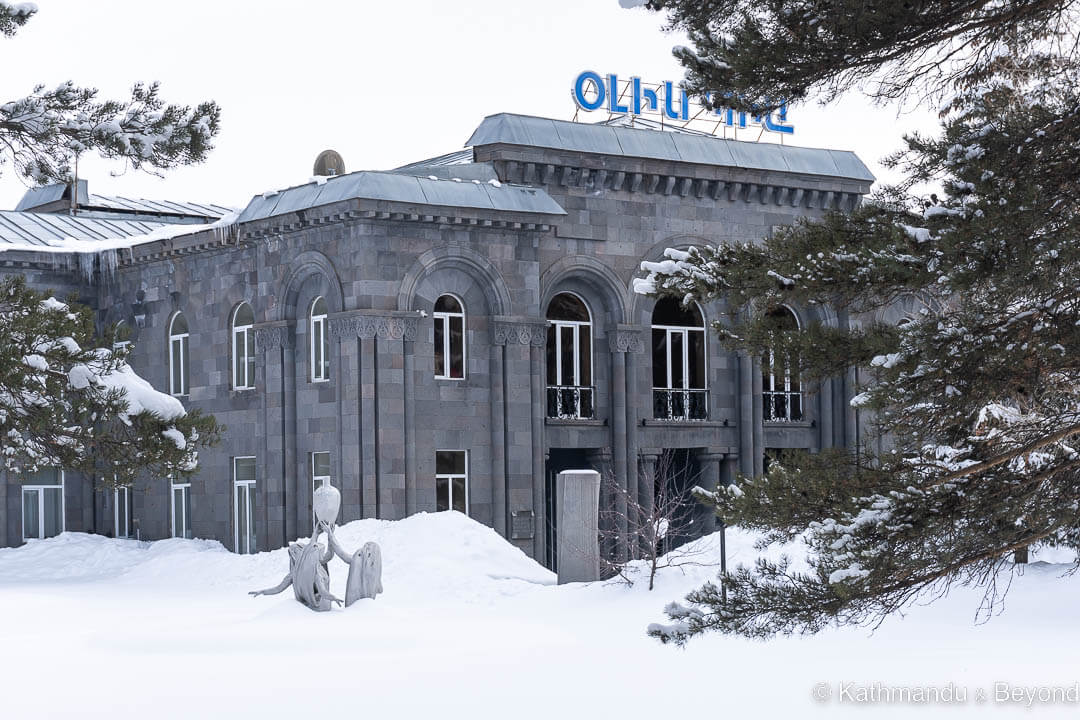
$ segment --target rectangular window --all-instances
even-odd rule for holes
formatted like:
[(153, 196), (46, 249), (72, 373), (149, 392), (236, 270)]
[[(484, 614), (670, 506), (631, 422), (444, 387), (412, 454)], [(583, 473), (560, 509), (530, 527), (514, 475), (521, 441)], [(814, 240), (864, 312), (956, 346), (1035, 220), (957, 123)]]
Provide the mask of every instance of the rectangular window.
[(246, 326), (234, 330), (233, 354), (234, 362), (234, 389), (250, 389), (254, 388), (255, 364), (255, 339), (253, 330), (251, 326)]
[(255, 516), (256, 499), (255, 495), (256, 485), (256, 457), (235, 457), (234, 462), (234, 545), (236, 553), (249, 554), (257, 552)]
[(329, 380), (329, 339), (327, 333), (327, 316), (318, 316), (311, 319), (311, 347), (312, 355), (311, 359), (312, 375), (312, 381), (320, 382)]
[(63, 492), (64, 475), (63, 471), (51, 468), (38, 471), (27, 476), (28, 483), (22, 486), (22, 506), (23, 540), (37, 539), (55, 536), (64, 531), (64, 501)]
[(434, 312), (434, 348), (435, 356), (434, 361), (435, 377), (439, 379), (464, 379), (465, 356), (464, 335), (464, 314)]
[(441, 450), (436, 452), (436, 511), (455, 510), (467, 515), (469, 510), (468, 491), (468, 464), (466, 451), (460, 450)]
[(131, 514), (130, 495), (129, 488), (125, 487), (116, 487), (113, 493), (113, 503), (114, 537), (119, 538), (126, 538), (130, 537), (131, 523)]
[(190, 483), (175, 483), (170, 481), (170, 500), (171, 504), (170, 521), (172, 537), (179, 538), (192, 538), (191, 523), (190, 491)]
[[(318, 487), (322, 486), (324, 481), (328, 484), (332, 484), (330, 460), (330, 452), (311, 452), (310, 458), (312, 485), (312, 499), (314, 496), (314, 492)], [(313, 503), (312, 504), (312, 510), (313, 530), (316, 521)]]
[(170, 356), (171, 376), (170, 393), (175, 396), (188, 396), (188, 345), (189, 339), (187, 335), (172, 337), (170, 345)]

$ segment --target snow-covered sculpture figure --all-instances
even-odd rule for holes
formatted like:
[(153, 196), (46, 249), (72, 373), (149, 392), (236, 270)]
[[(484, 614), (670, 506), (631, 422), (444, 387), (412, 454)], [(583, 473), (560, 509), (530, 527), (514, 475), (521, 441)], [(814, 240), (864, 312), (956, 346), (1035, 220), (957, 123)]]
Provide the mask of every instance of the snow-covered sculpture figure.
[[(297, 601), (316, 611), (330, 611), (334, 602), (343, 603), (330, 593), (328, 563), (335, 554), (350, 566), (344, 605), (348, 607), (359, 598), (374, 598), (376, 594), (383, 591), (381, 580), (382, 561), (380, 547), (374, 542), (367, 542), (361, 549), (350, 555), (339, 544), (333, 532), (340, 508), (340, 492), (324, 479), (322, 486), (315, 491), (312, 503), (317, 525), (308, 544), (292, 543), (289, 547), (290, 567), (288, 573), (277, 587), (251, 592), (252, 596), (278, 594), (292, 585)], [(325, 549), (317, 540), (324, 531), (327, 536), (327, 545)]]

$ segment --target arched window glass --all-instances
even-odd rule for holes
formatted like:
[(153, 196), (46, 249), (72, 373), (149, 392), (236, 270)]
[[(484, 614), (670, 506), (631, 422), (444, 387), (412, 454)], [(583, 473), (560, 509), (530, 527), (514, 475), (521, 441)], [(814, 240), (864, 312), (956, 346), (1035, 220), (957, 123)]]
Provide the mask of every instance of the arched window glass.
[(329, 339), (327, 330), (328, 320), (328, 308), (324, 297), (317, 297), (312, 304), (310, 314), (310, 351), (311, 381), (316, 382), (329, 381)]
[(547, 369), (547, 411), (549, 417), (576, 419), (587, 419), (594, 417), (594, 389), (592, 385), (592, 332), (591, 315), (585, 303), (578, 297), (570, 293), (560, 293), (551, 300), (546, 315), (549, 322), (546, 351)]
[[(762, 358), (763, 400), (763, 417), (766, 422), (791, 422), (803, 420), (803, 401), (797, 359), (781, 351), (771, 350)], [(796, 331), (800, 329), (797, 318), (789, 308), (782, 306), (769, 313), (773, 326), (779, 331)]]
[(654, 417), (658, 419), (683, 420), (704, 420), (708, 416), (706, 373), (706, 342), (704, 318), (696, 304), (683, 305), (673, 298), (662, 298), (655, 304), (652, 321), (653, 391)]
[(436, 302), (434, 308), (434, 345), (435, 357), (434, 366), (436, 379), (462, 379), (465, 374), (465, 348), (464, 331), (465, 317), (463, 305), (459, 299), (451, 295), (442, 295)]
[(250, 306), (246, 303), (241, 303), (234, 312), (232, 322), (233, 388), (237, 390), (253, 389), (255, 380), (254, 375), (255, 368), (254, 323), (254, 314)]
[(188, 396), (189, 388), (188, 376), (189, 334), (188, 324), (183, 313), (177, 312), (170, 323), (169, 339), (170, 393), (175, 396)]

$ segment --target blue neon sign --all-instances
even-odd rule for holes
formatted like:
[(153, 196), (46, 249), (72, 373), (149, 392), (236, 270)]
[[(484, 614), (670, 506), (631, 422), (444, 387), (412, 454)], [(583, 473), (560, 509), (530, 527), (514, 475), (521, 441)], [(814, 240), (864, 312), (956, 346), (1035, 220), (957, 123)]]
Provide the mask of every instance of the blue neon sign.
[[(620, 100), (619, 81), (617, 74), (608, 74), (606, 78), (593, 71), (583, 71), (576, 78), (574, 84), (574, 99), (579, 108), (588, 111), (604, 109), (614, 114), (642, 115), (648, 113), (661, 113), (668, 119), (678, 121), (690, 121), (690, 102), (686, 92), (680, 89), (676, 91), (672, 82), (666, 81), (657, 89), (644, 86), (639, 77), (631, 77), (628, 88), (630, 97)], [(787, 104), (782, 104), (775, 112), (759, 114), (736, 111), (729, 108), (718, 107), (710, 112), (720, 123), (729, 127), (746, 128), (749, 122), (759, 124), (767, 131), (785, 134), (794, 134), (794, 126), (787, 122)], [(706, 100), (711, 102), (711, 94), (706, 94)]]

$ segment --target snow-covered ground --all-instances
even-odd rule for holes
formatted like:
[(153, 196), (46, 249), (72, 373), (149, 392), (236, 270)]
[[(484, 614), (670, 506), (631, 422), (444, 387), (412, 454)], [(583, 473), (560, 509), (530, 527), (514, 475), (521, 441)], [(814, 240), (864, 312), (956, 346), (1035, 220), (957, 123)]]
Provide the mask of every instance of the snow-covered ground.
[[(214, 542), (177, 540), (144, 543), (71, 533), (0, 552), (0, 718), (162, 718), (600, 718), (727, 717), (784, 718), (830, 713), (850, 717), (1078, 717), (1080, 703), (995, 702), (995, 681), (1017, 687), (1074, 686), (1080, 679), (1080, 578), (1060, 578), (1067, 565), (1033, 562), (1013, 584), (1004, 614), (978, 626), (973, 621), (980, 594), (963, 589), (930, 606), (917, 606), (872, 633), (865, 629), (830, 630), (814, 637), (755, 642), (716, 636), (695, 639), (686, 650), (662, 646), (644, 634), (648, 623), (664, 619), (661, 608), (714, 574), (714, 568), (695, 567), (664, 571), (654, 592), (613, 582), (556, 586), (554, 577), (488, 529), (457, 513), (420, 514), (398, 522), (364, 520), (338, 528), (338, 536), (349, 549), (373, 539), (383, 548), (385, 593), (347, 609), (315, 614), (294, 601), (291, 590), (276, 596), (251, 598), (246, 591), (274, 586), (288, 569), (285, 550), (238, 557)], [(963, 689), (968, 701), (956, 704), (858, 704), (839, 696), (873, 684)], [(728, 531), (729, 562), (749, 562), (756, 554), (748, 535)], [(348, 568), (335, 558), (331, 566), (334, 590), (342, 597)], [(700, 541), (707, 553), (718, 558), (718, 535)], [(823, 703), (812, 695), (831, 694)]]

